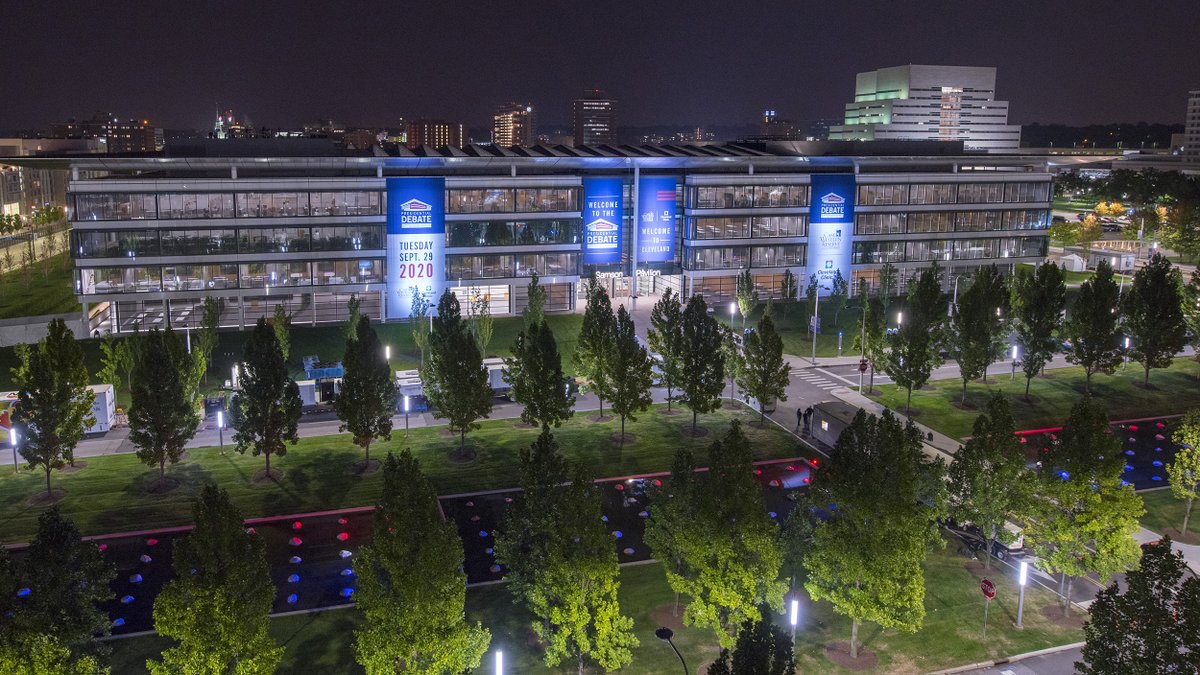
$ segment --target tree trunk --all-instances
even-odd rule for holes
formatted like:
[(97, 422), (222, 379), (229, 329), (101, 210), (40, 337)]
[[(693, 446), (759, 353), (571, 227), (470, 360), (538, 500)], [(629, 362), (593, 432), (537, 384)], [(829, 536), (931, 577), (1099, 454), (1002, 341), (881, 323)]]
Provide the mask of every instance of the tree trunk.
[(968, 381), (965, 377), (963, 380), (962, 393), (962, 398), (961, 402), (964, 407), (966, 406), (967, 390)]
[(1185, 516), (1183, 523), (1181, 531), (1181, 535), (1186, 534), (1190, 517), (1190, 513), (1194, 500), (1189, 498), (1186, 503)]
[(364, 445), (365, 454), (364, 467), (364, 472), (368, 468), (369, 464), (369, 457), (370, 439), (368, 439)]
[(765, 404), (760, 400), (760, 428), (765, 427)]
[(465, 428), (460, 429), (460, 453), (465, 452)]
[(265, 477), (269, 480), (271, 476), (270, 471), (270, 458), (271, 452), (266, 452), (268, 453), (264, 453), (265, 459)]
[(910, 385), (907, 389), (906, 414), (906, 417), (911, 417), (911, 402), (912, 388)]
[(47, 462), (45, 471), (46, 475), (47, 498), (49, 499), (52, 495), (51, 484), (51, 473), (52, 469)]
[[(1144, 387), (1148, 387), (1148, 383), (1150, 370), (1150, 366), (1146, 365), (1144, 368)], [(1149, 362), (1149, 359), (1146, 360)]]
[(696, 433), (697, 415), (696, 411), (693, 407), (693, 417), (692, 432), (693, 438)]
[(857, 619), (852, 621), (852, 630), (850, 646), (850, 655), (852, 660), (857, 659), (858, 655), (858, 638), (859, 622)]
[(667, 387), (668, 397), (667, 401), (668, 403), (668, 412), (671, 412), (672, 401), (673, 395), (673, 388), (670, 386)]
[(1090, 384), (1092, 373), (1091, 368), (1085, 368), (1085, 393), (1090, 394)]
[(987, 543), (988, 548), (985, 552), (984, 561), (984, 567), (985, 571), (990, 571), (991, 554), (994, 548), (996, 539), (996, 524), (992, 522), (990, 530), (990, 536)]
[(603, 417), (603, 399), (598, 397), (599, 403), (599, 408), (598, 421), (601, 421)]
[(626, 419), (625, 415), (621, 415), (621, 438), (619, 446), (622, 450), (623, 448), (625, 432), (625, 419)]
[(1031, 382), (1032, 376), (1027, 374), (1026, 379), (1026, 384), (1024, 397), (1027, 402), (1031, 399), (1029, 393)]
[(584, 655), (581, 649), (579, 654), (578, 661), (578, 675), (584, 675)]
[(1071, 593), (1073, 582), (1073, 577), (1067, 575), (1064, 611), (1064, 618), (1070, 618), (1071, 597)]
[(160, 479), (159, 481), (160, 487), (165, 479), (165, 460), (166, 462), (165, 455), (160, 460)]

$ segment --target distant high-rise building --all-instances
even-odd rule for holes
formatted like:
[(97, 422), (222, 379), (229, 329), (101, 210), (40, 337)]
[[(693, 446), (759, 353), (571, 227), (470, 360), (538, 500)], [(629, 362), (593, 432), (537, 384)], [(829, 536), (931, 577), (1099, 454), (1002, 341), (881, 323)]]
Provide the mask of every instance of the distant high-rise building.
[(857, 74), (854, 101), (845, 105), (844, 123), (830, 128), (830, 138), (834, 140), (911, 140), (962, 141), (968, 150), (1002, 150), (1019, 148), (1020, 126), (1008, 124), (1008, 102), (995, 100), (996, 69), (990, 67), (938, 66), (910, 64)]
[(527, 103), (510, 102), (499, 105), (493, 119), (492, 141), (494, 145), (504, 147), (533, 145), (537, 142), (536, 127), (536, 114), (532, 105)]
[(1183, 143), (1183, 156), (1185, 162), (1195, 162), (1200, 163), (1200, 89), (1190, 91), (1188, 102)]
[(573, 100), (574, 142), (576, 146), (585, 145), (617, 144), (617, 126), (616, 101), (606, 97), (605, 92), (599, 89), (586, 90), (583, 97)]
[(408, 121), (406, 146), (411, 149), (426, 145), (437, 148), (445, 146), (456, 147), (463, 147), (465, 135), (464, 124), (434, 119), (415, 119)]
[(232, 109), (228, 109), (223, 114), (219, 111), (210, 136), (217, 139), (244, 138), (251, 138), (257, 136), (252, 122), (246, 117), (237, 117)]
[(783, 119), (779, 118), (775, 110), (765, 110), (762, 119), (760, 126), (760, 136), (778, 140), (800, 140), (800, 135), (796, 124), (790, 120)]
[(145, 153), (162, 151), (164, 145), (163, 128), (151, 126), (147, 120), (121, 120), (113, 118), (104, 125), (104, 132), (108, 153)]
[(344, 132), (341, 136), (341, 140), (345, 147), (361, 150), (368, 150), (379, 143), (383, 134), (379, 131), (374, 129), (351, 129)]

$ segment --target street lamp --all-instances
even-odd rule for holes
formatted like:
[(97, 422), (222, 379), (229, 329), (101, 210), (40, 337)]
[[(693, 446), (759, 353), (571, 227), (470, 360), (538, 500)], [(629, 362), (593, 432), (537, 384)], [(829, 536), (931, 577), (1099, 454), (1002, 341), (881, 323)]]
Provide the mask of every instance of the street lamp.
[(498, 650), (495, 652), (494, 665), (494, 675), (502, 675), (503, 671), (503, 651)]
[(795, 646), (795, 639), (798, 622), (799, 606), (799, 601), (797, 597), (793, 597), (791, 600), (790, 609), (790, 615), (791, 635), (794, 649)]
[(391, 349), (390, 345), (385, 345), (385, 360), (389, 362), (390, 364)]
[(223, 455), (223, 440), (224, 418), (224, 414), (222, 410), (217, 410), (217, 424), (219, 432), (220, 454)]
[(409, 419), (410, 403), (410, 399), (409, 395), (404, 395), (403, 400), (404, 411), (405, 417), (405, 437), (407, 438), (409, 434)]
[(1026, 560), (1021, 560), (1019, 568), (1019, 594), (1018, 611), (1016, 625), (1018, 629), (1022, 628), (1023, 605), (1025, 592), (1025, 588), (1027, 583), (1027, 570), (1028, 564)]
[(1012, 347), (1011, 355), (1012, 371), (1012, 375), (1011, 379), (1015, 381), (1015, 370), (1017, 366), (1017, 361), (1019, 350), (1018, 345), (1014, 344)]
[(673, 635), (673, 631), (666, 627), (659, 627), (655, 632), (655, 636), (659, 639), (669, 644), (675, 652), (683, 666), (684, 674), (688, 675), (689, 672), (684, 658), (678, 649), (674, 644), (672, 640)]
[(814, 289), (814, 312), (812, 320), (812, 332), (813, 336), (812, 349), (812, 365), (816, 365), (817, 334), (818, 334), (820, 325), (819, 308), (819, 296), (820, 286)]
[(239, 389), (238, 388), (239, 370), (238, 364), (235, 363), (232, 367), (231, 372), (231, 388), (235, 390)]
[[(14, 473), (19, 473), (19, 467), (17, 457), (18, 434), (15, 424), (9, 429), (10, 440), (13, 456)], [(10, 420), (10, 424), (12, 424), (11, 419)]]
[[(731, 315), (730, 325), (731, 331), (733, 328), (734, 318), (737, 312), (737, 302), (730, 302), (730, 317)], [(743, 327), (744, 325), (744, 317), (743, 319)]]
[(1129, 359), (1129, 352), (1131, 345), (1131, 341), (1129, 337), (1124, 337), (1124, 349), (1125, 351), (1123, 363), (1123, 369), (1127, 367)]
[(902, 325), (903, 314), (902, 311), (898, 311), (897, 316), (897, 325), (898, 327)]

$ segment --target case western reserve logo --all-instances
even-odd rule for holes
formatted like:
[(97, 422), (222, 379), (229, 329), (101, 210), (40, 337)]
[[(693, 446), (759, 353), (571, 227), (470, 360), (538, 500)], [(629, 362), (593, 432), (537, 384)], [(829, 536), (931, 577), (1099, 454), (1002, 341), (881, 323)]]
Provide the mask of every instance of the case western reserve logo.
[(412, 198), (407, 201), (400, 204), (401, 214), (401, 229), (428, 228), (432, 228), (433, 222), (431, 205), (416, 198)]
[(845, 198), (835, 193), (831, 192), (820, 197), (820, 215), (824, 218), (845, 218)]

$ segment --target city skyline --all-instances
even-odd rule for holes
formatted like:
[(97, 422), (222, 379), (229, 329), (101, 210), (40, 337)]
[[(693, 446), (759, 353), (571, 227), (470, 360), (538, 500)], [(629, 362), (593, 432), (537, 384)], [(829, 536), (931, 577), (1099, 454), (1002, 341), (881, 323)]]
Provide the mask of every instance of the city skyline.
[[(836, 117), (852, 92), (856, 72), (906, 64), (995, 66), (998, 95), (1012, 103), (1012, 123), (1177, 122), (1183, 115), (1187, 92), (1200, 84), (1200, 63), (1187, 55), (1188, 29), (1200, 19), (1200, 8), (1189, 2), (1163, 2), (1154, 17), (1128, 16), (1125, 5), (1068, 1), (1029, 14), (998, 6), (952, 3), (917, 15), (901, 7), (806, 7), (803, 15), (785, 3), (758, 3), (729, 18), (727, 8), (703, 2), (601, 12), (592, 7), (524, 4), (515, 12), (489, 12), (489, 22), (475, 21), (464, 7), (360, 5), (358, 12), (334, 17), (307, 3), (261, 8), (262, 21), (220, 21), (235, 7), (221, 3), (171, 8), (170, 13), (138, 1), (101, 7), (73, 6), (52, 20), (57, 39), (48, 42), (31, 30), (13, 36), (13, 52), (40, 67), (8, 69), (0, 78), (0, 89), (10, 94), (0, 114), (0, 129), (36, 128), (96, 110), (147, 118), (166, 128), (209, 128), (217, 104), (241, 111), (268, 126), (288, 126), (324, 116), (354, 125), (387, 126), (403, 116), (459, 119), (473, 127), (489, 127), (496, 104), (525, 99), (537, 108), (544, 125), (569, 124), (572, 101), (583, 88), (600, 87), (621, 103), (622, 125), (639, 126), (680, 123), (713, 126), (753, 123), (767, 107), (796, 120)], [(101, 36), (122, 34), (134, 39), (104, 41), (104, 59), (63, 58), (61, 43), (92, 44)], [(44, 11), (30, 4), (5, 10), (15, 25), (45, 25)], [(440, 30), (396, 29), (400, 26), (456, 26), (455, 38)], [(746, 29), (758, 33), (750, 49), (745, 42)], [(567, 30), (591, 39), (566, 39)]]

